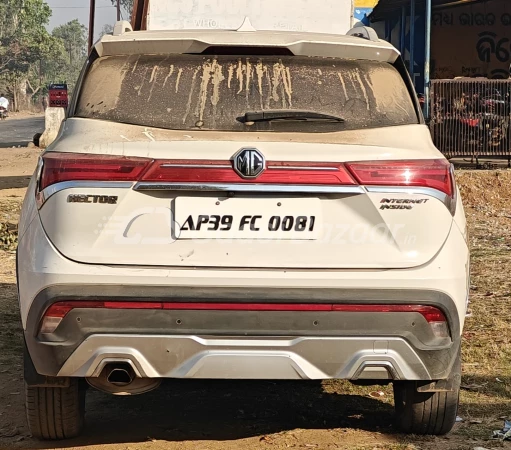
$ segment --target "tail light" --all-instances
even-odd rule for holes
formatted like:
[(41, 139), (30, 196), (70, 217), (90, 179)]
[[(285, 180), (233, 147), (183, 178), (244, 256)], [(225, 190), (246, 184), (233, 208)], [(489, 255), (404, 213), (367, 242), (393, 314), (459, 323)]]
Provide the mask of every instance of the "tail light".
[(64, 153), (54, 153), (44, 154), (39, 186), (40, 191), (53, 184), (69, 181), (128, 181), (194, 183), (202, 182), (213, 183), (244, 183), (275, 184), (332, 185), (352, 185), (357, 184), (342, 163), (295, 163), (291, 165), (283, 163), (270, 163), (264, 173), (255, 180), (248, 180), (240, 178), (233, 169), (230, 161), (164, 160), (154, 160), (145, 158), (123, 157), (118, 156)]
[(290, 164), (274, 162), (268, 164), (265, 171), (256, 179), (243, 179), (234, 171), (230, 161), (213, 161), (197, 164), (197, 161), (187, 161), (174, 160), (170, 161), (155, 161), (141, 179), (143, 182), (207, 183), (242, 183), (275, 184), (318, 185), (356, 185), (355, 181), (347, 171), (343, 164), (337, 163), (294, 163)]
[(49, 152), (43, 156), (43, 165), (40, 181), (40, 191), (53, 184), (68, 181), (106, 181), (185, 182), (283, 184), (348, 185), (420, 187), (432, 188), (452, 197), (454, 192), (454, 185), (449, 163), (445, 160), (394, 161), (339, 163), (268, 163), (267, 168), (256, 180), (248, 180), (240, 178), (233, 169), (229, 161), (172, 160), (168, 161), (143, 158), (102, 155)]
[(449, 197), (453, 197), (455, 189), (454, 180), (452, 176), (451, 165), (447, 160), (440, 159), (436, 160), (389, 161), (378, 161), (347, 163), (346, 165), (359, 184), (367, 186), (386, 186), (419, 187), (431, 188), (444, 193)]
[(185, 160), (154, 160), (147, 158), (126, 157), (118, 156), (51, 152), (44, 155), (39, 185), (41, 191), (53, 184), (69, 181), (124, 181), (152, 183), (200, 183), (219, 184), (223, 183), (242, 184), (344, 186), (362, 185), (369, 189), (373, 187), (428, 188), (436, 191), (453, 214), (456, 203), (456, 187), (451, 165), (445, 159), (398, 161), (369, 161), (341, 163), (268, 162), (265, 171), (255, 179), (243, 179), (233, 169), (231, 161)]
[(366, 186), (369, 190), (373, 187), (394, 187), (427, 188), (432, 189), (444, 195), (438, 199), (442, 200), (453, 216), (456, 212), (457, 196), (457, 191), (453, 167), (446, 159), (428, 160), (392, 161), (375, 161), (346, 163), (347, 168), (359, 184)]
[(449, 337), (449, 330), (447, 320), (443, 312), (434, 306), (400, 304), (392, 305), (349, 304), (289, 303), (218, 303), (154, 302), (118, 301), (70, 301), (68, 302), (59, 302), (52, 305), (46, 310), (41, 323), (40, 333), (49, 334), (54, 332), (65, 317), (74, 309), (104, 309), (127, 310), (178, 310), (201, 311), (256, 311), (289, 312), (319, 312), (380, 313), (419, 313), (427, 321), (436, 337)]
[(43, 165), (39, 182), (39, 188), (41, 191), (52, 184), (69, 181), (137, 181), (141, 175), (152, 161), (144, 158), (136, 158), (104, 155), (82, 154), (50, 152), (43, 156)]

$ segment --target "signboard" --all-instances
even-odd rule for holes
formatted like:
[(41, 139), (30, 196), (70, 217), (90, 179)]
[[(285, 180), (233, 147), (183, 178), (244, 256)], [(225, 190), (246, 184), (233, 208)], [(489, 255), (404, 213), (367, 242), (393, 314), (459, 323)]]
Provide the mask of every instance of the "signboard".
[(51, 84), (49, 87), (49, 107), (57, 107), (68, 108), (68, 88), (66, 84)]
[(511, 48), (510, 44), (511, 28), (511, 6), (509, 1), (491, 2), (491, 6), (482, 3), (435, 10), (432, 17), (432, 70), (433, 78), (454, 78), (459, 76), (476, 78), (485, 77), (492, 79), (509, 79), (509, 70), (511, 63)]
[(344, 34), (351, 28), (353, 13), (353, 0), (200, 0), (150, 0), (149, 7), (147, 29), (152, 30), (211, 29), (236, 30), (241, 27), (246, 17), (250, 19), (252, 26), (257, 30), (292, 31)]
[(373, 10), (372, 8), (359, 8), (355, 7), (354, 12), (354, 19), (357, 21), (362, 22), (365, 26), (370, 26), (369, 16)]

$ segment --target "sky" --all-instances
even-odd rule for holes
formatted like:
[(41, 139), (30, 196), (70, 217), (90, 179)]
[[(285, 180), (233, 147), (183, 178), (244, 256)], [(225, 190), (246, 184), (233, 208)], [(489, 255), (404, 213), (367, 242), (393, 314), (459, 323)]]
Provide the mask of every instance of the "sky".
[[(49, 30), (51, 30), (55, 27), (68, 22), (74, 19), (77, 19), (88, 28), (89, 22), (89, 12), (90, 0), (46, 0), (46, 2), (51, 8), (53, 13), (50, 22)], [(95, 36), (98, 37), (99, 33), (105, 24), (109, 24), (114, 25), (116, 18), (116, 8), (112, 5), (111, 0), (96, 0)], [(124, 17), (126, 18), (126, 14), (123, 10)]]

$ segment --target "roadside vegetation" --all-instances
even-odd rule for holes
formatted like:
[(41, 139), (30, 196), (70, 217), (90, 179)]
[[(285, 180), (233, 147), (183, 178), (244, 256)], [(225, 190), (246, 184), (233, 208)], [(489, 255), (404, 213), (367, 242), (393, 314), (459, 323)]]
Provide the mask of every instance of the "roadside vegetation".
[[(17, 112), (41, 108), (43, 97), (47, 95), (49, 83), (67, 83), (71, 92), (77, 80), (87, 54), (87, 28), (79, 23), (76, 19), (57, 27), (50, 32), (46, 29), (53, 11), (44, 0), (1, 0), (0, 5), (0, 90), (12, 101), (12, 110)], [(103, 32), (112, 31), (106, 28)]]

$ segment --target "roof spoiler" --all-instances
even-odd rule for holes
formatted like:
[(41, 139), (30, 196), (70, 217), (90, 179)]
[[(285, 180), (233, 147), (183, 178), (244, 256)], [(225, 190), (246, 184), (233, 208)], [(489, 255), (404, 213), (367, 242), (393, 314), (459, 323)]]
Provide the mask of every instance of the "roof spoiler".
[(133, 29), (130, 22), (126, 21), (119, 21), (115, 24), (113, 32), (113, 36), (119, 36), (129, 32), (133, 32)]
[(378, 36), (376, 32), (373, 28), (365, 26), (356, 26), (347, 32), (346, 35), (349, 36), (357, 37), (365, 39), (371, 41), (375, 42), (379, 42), (379, 40)]

